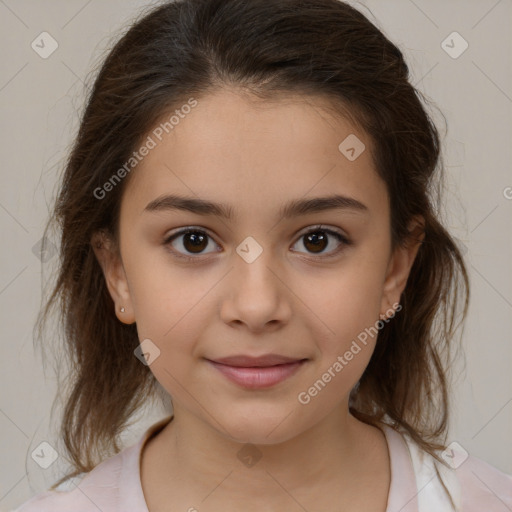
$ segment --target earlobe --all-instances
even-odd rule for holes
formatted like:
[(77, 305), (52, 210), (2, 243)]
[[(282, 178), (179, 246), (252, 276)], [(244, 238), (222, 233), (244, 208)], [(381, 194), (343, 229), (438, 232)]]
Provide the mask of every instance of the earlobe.
[(111, 297), (115, 305), (116, 316), (122, 323), (131, 324), (135, 322), (131, 298), (125, 271), (122, 262), (119, 252), (115, 249), (114, 244), (110, 236), (102, 230), (93, 234), (91, 238), (91, 244), (97, 259), (102, 269), (105, 281)]
[(392, 304), (399, 304), (401, 295), (406, 286), (409, 274), (425, 236), (424, 227), (424, 221), (422, 217), (416, 217), (409, 223), (408, 230), (409, 234), (407, 239), (404, 243), (397, 246), (389, 261), (384, 284), (381, 308), (381, 315), (386, 314), (385, 312), (393, 308)]

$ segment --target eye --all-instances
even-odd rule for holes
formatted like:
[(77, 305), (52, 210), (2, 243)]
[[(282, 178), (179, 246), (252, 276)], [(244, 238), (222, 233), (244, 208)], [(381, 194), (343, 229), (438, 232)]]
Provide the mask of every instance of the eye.
[[(296, 243), (302, 242), (302, 245), (313, 255), (321, 254), (321, 257), (329, 257), (334, 256), (340, 252), (343, 248), (345, 246), (351, 245), (351, 242), (342, 234), (336, 231), (330, 229), (326, 229), (321, 226), (318, 226), (302, 234)], [(327, 250), (325, 249), (334, 244), (330, 241), (333, 237), (338, 243), (338, 248)]]
[[(191, 226), (174, 233), (173, 233), (164, 240), (164, 246), (170, 246), (169, 250), (177, 257), (188, 261), (197, 260), (199, 256), (213, 252), (221, 252), (217, 249), (215, 249), (205, 252), (207, 248), (213, 245), (219, 246), (209, 241), (213, 239), (205, 230)], [(319, 257), (329, 257), (334, 256), (340, 252), (344, 247), (353, 243), (342, 234), (333, 230), (324, 228), (320, 225), (310, 229), (301, 235), (295, 245), (301, 242), (308, 252)], [(332, 239), (337, 241), (338, 246), (330, 250), (325, 249), (333, 245)]]
[[(201, 229), (193, 227), (188, 227), (170, 235), (170, 236), (165, 239), (164, 245), (174, 247), (170, 249), (177, 257), (189, 260), (196, 260), (198, 257), (191, 257), (186, 254), (197, 254), (195, 255), (208, 254), (204, 252), (207, 247), (211, 245), (209, 240), (213, 240), (208, 233)], [(215, 250), (214, 250), (208, 252), (220, 252)]]

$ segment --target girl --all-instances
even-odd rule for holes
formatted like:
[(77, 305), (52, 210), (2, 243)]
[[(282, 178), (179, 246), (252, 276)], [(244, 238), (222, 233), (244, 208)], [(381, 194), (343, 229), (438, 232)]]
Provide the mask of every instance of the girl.
[[(361, 13), (339, 0), (180, 0), (160, 5), (132, 26), (109, 54), (95, 81), (65, 173), (54, 216), (61, 228), (61, 265), (57, 282), (40, 320), (42, 325), (59, 298), (71, 364), (71, 388), (62, 423), (62, 436), (74, 471), (18, 508), (18, 512), (201, 511), (429, 511), (498, 512), (512, 509), (512, 477), (469, 455), (456, 442), (447, 446), (449, 362), (459, 312), (464, 319), (468, 305), (468, 278), (461, 252), (437, 217), (433, 194), (439, 179), (439, 135), (409, 80), (402, 53)], [(172, 413), (148, 429), (135, 445), (121, 449), (116, 442), (131, 418), (161, 388), (172, 398)]]

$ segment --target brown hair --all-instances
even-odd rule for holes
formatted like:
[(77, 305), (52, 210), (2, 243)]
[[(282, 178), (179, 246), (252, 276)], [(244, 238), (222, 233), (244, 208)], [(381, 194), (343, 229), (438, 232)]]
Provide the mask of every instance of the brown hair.
[[(232, 86), (265, 100), (293, 93), (328, 98), (334, 107), (355, 119), (372, 140), (374, 166), (386, 184), (391, 204), (391, 234), (393, 248), (407, 241), (409, 220), (418, 215), (424, 217), (424, 237), (401, 299), (402, 311), (382, 328), (372, 359), (351, 395), (350, 410), (358, 419), (373, 424), (383, 421), (406, 430), (419, 445), (434, 456), (444, 445), (448, 424), (448, 373), (455, 332), (466, 316), (469, 296), (468, 276), (461, 252), (439, 219), (438, 211), (443, 172), (438, 131), (422, 104), (427, 99), (409, 83), (409, 71), (401, 51), (359, 11), (338, 0), (176, 0), (154, 8), (130, 27), (105, 59), (89, 95), (76, 140), (68, 158), (53, 214), (44, 232), (55, 222), (61, 230), (60, 259), (56, 283), (38, 319), (39, 337), (52, 307), (59, 304), (69, 374), (59, 384), (68, 388), (60, 432), (74, 470), (51, 488), (72, 477), (91, 470), (101, 459), (120, 451), (117, 442), (131, 417), (157, 389), (156, 378), (132, 353), (139, 343), (136, 326), (119, 323), (101, 269), (90, 243), (94, 232), (106, 232), (118, 248), (119, 205), (128, 176), (100, 200), (93, 194), (124, 164), (162, 115), (186, 102), (189, 97), (199, 98), (220, 87)], [(462, 297), (461, 322), (455, 325)]]

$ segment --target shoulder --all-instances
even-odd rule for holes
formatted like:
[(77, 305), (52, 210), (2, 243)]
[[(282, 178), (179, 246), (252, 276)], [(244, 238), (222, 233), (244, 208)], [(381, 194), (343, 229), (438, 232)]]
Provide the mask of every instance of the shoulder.
[(72, 482), (61, 486), (56, 490), (48, 490), (37, 494), (11, 512), (70, 512), (96, 512), (100, 510), (107, 512), (117, 510), (118, 491), (120, 484), (119, 480), (126, 454), (134, 447), (130, 447), (107, 459), (98, 465), (91, 471), (83, 476), (78, 483)]
[(455, 471), (462, 493), (462, 512), (479, 512), (484, 509), (487, 512), (504, 512), (512, 510), (512, 476), (501, 471), (482, 460), (473, 456), (469, 456)]
[[(449, 510), (459, 512), (506, 512), (512, 510), (512, 476), (503, 472), (477, 457), (470, 455), (460, 444), (453, 442), (448, 445), (447, 449), (438, 454), (445, 463), (441, 463), (424, 451), (406, 434), (402, 433), (410, 452), (418, 487), (419, 510), (427, 510), (435, 503), (439, 510)], [(445, 489), (449, 492), (453, 505), (449, 503)]]
[(125, 448), (120, 452), (105, 460), (84, 476), (79, 483), (72, 482), (66, 485), (66, 490), (59, 488), (53, 491), (47, 490), (36, 495), (11, 512), (76, 512), (112, 512), (120, 510), (129, 510), (133, 512), (147, 512), (147, 507), (145, 501), (140, 479), (140, 457), (144, 444), (170, 422), (174, 416), (171, 415), (160, 420), (149, 427), (139, 438), (138, 442)]

